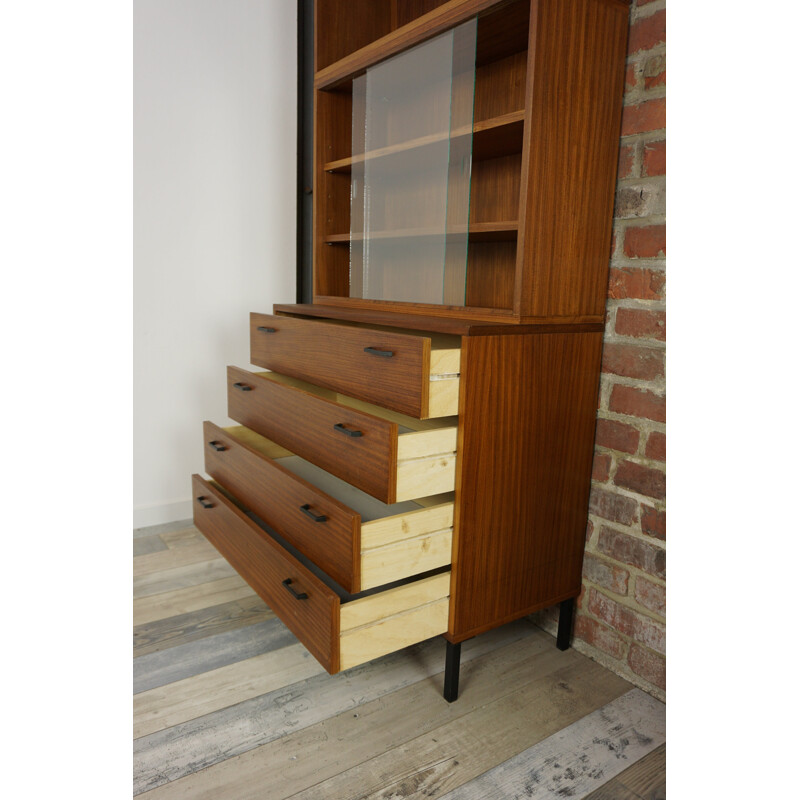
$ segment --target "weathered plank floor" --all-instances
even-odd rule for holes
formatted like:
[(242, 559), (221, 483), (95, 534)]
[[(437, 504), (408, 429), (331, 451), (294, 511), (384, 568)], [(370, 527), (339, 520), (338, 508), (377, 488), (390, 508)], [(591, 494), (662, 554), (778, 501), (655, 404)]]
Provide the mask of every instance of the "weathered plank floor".
[(419, 797), (470, 800), (567, 797), (576, 800), (658, 800), (665, 797), (665, 718), (663, 705), (575, 651), (559, 652), (551, 636), (523, 620), (475, 638), (463, 644), (459, 701), (449, 705), (441, 696), (445, 646), (441, 637), (330, 677), (250, 589), (241, 581), (190, 522), (134, 531), (134, 793), (145, 800), (170, 798), (384, 800)]

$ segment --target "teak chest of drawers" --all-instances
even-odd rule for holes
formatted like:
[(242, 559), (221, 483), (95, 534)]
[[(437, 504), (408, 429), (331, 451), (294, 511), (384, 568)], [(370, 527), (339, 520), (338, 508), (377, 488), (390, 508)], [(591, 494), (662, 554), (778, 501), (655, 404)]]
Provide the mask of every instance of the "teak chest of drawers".
[[(438, 634), (446, 634), (450, 651), (450, 699), (457, 693), (457, 643), (540, 608), (565, 601), (560, 645), (567, 646), (572, 599), (579, 593), (602, 329), (530, 331), (518, 327), (493, 335), (479, 335), (487, 326), (464, 326), (467, 335), (446, 337), (449, 371), (439, 375), (456, 387), (457, 415), (423, 420), (350, 396), (369, 384), (371, 399), (384, 396), (397, 408), (383, 381), (405, 386), (406, 395), (420, 398), (432, 374), (416, 356), (432, 347), (430, 338), (414, 331), (390, 334), (367, 326), (289, 316), (309, 308), (277, 307), (283, 316), (251, 315), (252, 363), (270, 370), (284, 367), (285, 353), (300, 339), (307, 353), (288, 365), (296, 378), (275, 371), (255, 373), (233, 367), (228, 368), (229, 417), (242, 425), (224, 430), (207, 421), (204, 426), (205, 468), (213, 482), (194, 476), (195, 523), (328, 670), (335, 672)], [(325, 388), (314, 383), (326, 353), (336, 350), (338, 369), (325, 371)]]
[(275, 306), (272, 314), (251, 314), (250, 369), (227, 368), (229, 428), (204, 423), (206, 478), (193, 476), (195, 523), (331, 674), (441, 633), (447, 640), (444, 695), (456, 699), (461, 641), (550, 605), (561, 604), (557, 647), (568, 647), (574, 599), (580, 592), (600, 372), (629, 12), (626, 0), (314, 0), (313, 303)]

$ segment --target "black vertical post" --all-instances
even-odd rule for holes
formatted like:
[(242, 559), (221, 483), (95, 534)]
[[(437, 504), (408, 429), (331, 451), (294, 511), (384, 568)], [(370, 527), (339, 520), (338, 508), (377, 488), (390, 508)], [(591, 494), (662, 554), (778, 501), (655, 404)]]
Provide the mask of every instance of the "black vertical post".
[(563, 651), (569, 648), (571, 639), (573, 612), (574, 608), (574, 597), (560, 603), (558, 627), (556, 644), (558, 649)]
[(446, 656), (443, 697), (450, 703), (456, 700), (458, 695), (461, 643), (454, 644), (446, 640)]

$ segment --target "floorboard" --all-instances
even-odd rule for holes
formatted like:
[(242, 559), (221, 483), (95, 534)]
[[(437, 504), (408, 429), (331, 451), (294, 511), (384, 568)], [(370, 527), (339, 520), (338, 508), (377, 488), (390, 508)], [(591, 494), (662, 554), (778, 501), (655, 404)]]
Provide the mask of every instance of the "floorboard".
[(297, 639), (275, 616), (264, 621), (229, 630), (134, 658), (133, 667), (133, 690), (136, 694), (257, 656), (295, 643)]
[(558, 651), (551, 636), (524, 619), (463, 643), (459, 700), (448, 704), (442, 697), (444, 642), (441, 636), (330, 677), (256, 595), (237, 578), (198, 530), (184, 522), (134, 532), (134, 792), (142, 800), (246, 798), (277, 800), (396, 800), (421, 797), (455, 800), (568, 797), (574, 800), (665, 800), (663, 705), (574, 650)]
[(142, 625), (134, 626), (134, 657), (141, 656), (204, 638), (213, 634), (235, 629), (274, 618), (274, 614), (261, 599), (254, 595), (243, 600), (234, 601)]

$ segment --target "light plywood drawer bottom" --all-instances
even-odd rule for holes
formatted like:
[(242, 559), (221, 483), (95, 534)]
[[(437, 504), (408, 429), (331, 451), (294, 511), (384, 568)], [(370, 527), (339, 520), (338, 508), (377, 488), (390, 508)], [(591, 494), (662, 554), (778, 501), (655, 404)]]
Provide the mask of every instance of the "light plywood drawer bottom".
[(448, 626), (450, 571), (442, 572), (387, 589), (356, 596), (346, 594), (303, 563), (273, 538), (218, 486), (196, 475), (193, 477), (194, 515), (195, 524), (287, 626), (331, 674), (446, 632)]

